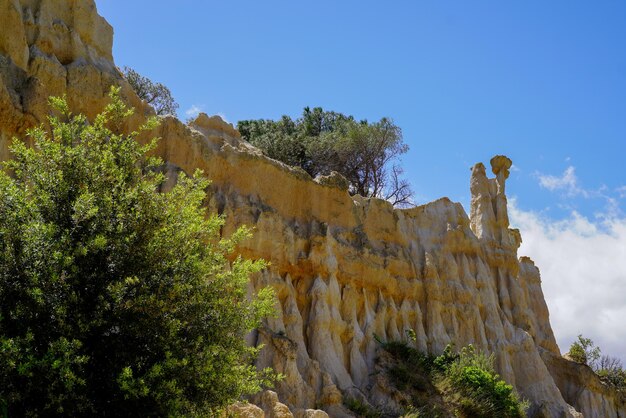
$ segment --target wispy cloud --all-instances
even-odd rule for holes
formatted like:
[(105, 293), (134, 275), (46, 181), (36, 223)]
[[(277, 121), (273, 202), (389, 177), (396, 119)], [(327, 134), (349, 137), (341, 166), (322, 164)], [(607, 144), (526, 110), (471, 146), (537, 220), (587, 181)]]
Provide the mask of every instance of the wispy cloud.
[(575, 173), (575, 167), (569, 166), (563, 173), (561, 176), (546, 175), (541, 173), (537, 173), (537, 178), (538, 176), (540, 186), (551, 191), (564, 191), (570, 195), (575, 195), (583, 193), (584, 191), (578, 184), (578, 180)]
[(195, 104), (185, 111), (185, 115), (189, 118), (193, 118), (197, 116), (199, 113), (203, 111), (204, 105), (197, 105)]
[(626, 217), (619, 215), (609, 207), (605, 213), (590, 219), (573, 210), (566, 219), (554, 221), (537, 212), (524, 211), (517, 207), (515, 199), (511, 199), (509, 211), (512, 225), (521, 229), (523, 241), (519, 255), (529, 255), (541, 270), (542, 285), (549, 308), (552, 326), (562, 352), (567, 352), (570, 345), (579, 333), (593, 339), (596, 344), (602, 348), (604, 353), (620, 357), (626, 362), (626, 327), (622, 326), (626, 314)]
[[(563, 197), (571, 198), (580, 197), (587, 199), (602, 199), (606, 201), (607, 210), (613, 210), (613, 213), (618, 213), (616, 206), (616, 201), (614, 195), (605, 184), (596, 189), (589, 189), (582, 187), (576, 174), (576, 170), (574, 166), (568, 166), (560, 176), (549, 175), (538, 172), (534, 173), (538, 179), (540, 187), (553, 192), (561, 192)], [(622, 190), (618, 189), (616, 191), (622, 197), (626, 197), (626, 185)], [(603, 218), (602, 213), (597, 216)]]

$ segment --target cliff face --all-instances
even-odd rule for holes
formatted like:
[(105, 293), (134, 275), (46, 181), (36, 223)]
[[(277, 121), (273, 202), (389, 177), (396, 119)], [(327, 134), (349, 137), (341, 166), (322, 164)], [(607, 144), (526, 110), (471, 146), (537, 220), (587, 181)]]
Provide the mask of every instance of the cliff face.
[[(437, 354), (451, 341), (460, 347), (470, 343), (496, 354), (497, 370), (531, 403), (530, 416), (570, 416), (609, 417), (626, 416), (626, 406), (591, 373), (561, 357), (550, 326), (538, 269), (528, 257), (516, 257), (521, 238), (519, 231), (509, 228), (505, 186), (512, 161), (500, 155), (490, 160), (494, 178), (488, 178), (484, 164), (473, 166), (470, 184), (472, 198), (469, 218), (461, 205), (445, 198), (409, 210), (397, 210), (385, 201), (350, 196), (340, 180), (332, 176), (312, 180), (306, 173), (261, 156), (260, 152), (241, 140), (237, 131), (217, 117), (199, 116), (189, 127), (169, 116), (153, 134), (162, 138), (156, 152), (166, 160), (171, 183), (179, 171), (192, 172), (199, 167), (213, 180), (209, 209), (227, 216), (226, 234), (243, 223), (255, 227), (254, 236), (239, 248), (245, 256), (269, 260), (272, 265), (250, 283), (250, 291), (268, 284), (276, 288), (279, 315), (249, 337), (251, 343), (265, 345), (257, 364), (273, 367), (287, 376), (277, 387), (279, 399), (293, 410), (321, 407), (334, 417), (348, 414), (340, 404), (346, 395), (389, 407), (396, 405), (379, 374), (374, 373), (378, 346), (374, 336), (382, 340), (404, 340), (411, 329), (417, 336), (414, 347)], [(92, 116), (102, 110), (110, 84), (122, 85), (122, 94), (138, 111), (132, 125), (153, 111), (138, 99), (123, 80), (111, 57), (112, 29), (97, 13), (92, 0), (0, 0), (0, 137), (0, 158), (7, 159), (10, 138), (45, 120), (47, 96), (66, 94), (74, 111)]]

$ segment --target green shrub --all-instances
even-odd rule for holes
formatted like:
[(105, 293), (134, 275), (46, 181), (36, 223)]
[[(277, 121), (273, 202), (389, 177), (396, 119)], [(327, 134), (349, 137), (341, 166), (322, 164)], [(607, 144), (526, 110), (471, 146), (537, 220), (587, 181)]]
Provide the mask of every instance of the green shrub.
[[(251, 301), (246, 297), (249, 274), (262, 268), (264, 263), (230, 257), (236, 243), (249, 234), (242, 229), (229, 239), (219, 238), (224, 219), (206, 214), (203, 203), (208, 182), (199, 176), (183, 177), (169, 193), (157, 193), (164, 176), (155, 169), (162, 163), (145, 155), (155, 145), (141, 146), (135, 139), (136, 133), (126, 136), (113, 131), (109, 126), (121, 126), (130, 113), (113, 89), (111, 104), (90, 124), (85, 117), (70, 114), (64, 99), (50, 99), (60, 116), (50, 118), (50, 131), (43, 127), (29, 131), (32, 147), (18, 141), (11, 148), (15, 159), (4, 164), (5, 170), (0, 171), (0, 407), (7, 416), (207, 416), (241, 395), (257, 391), (264, 379), (251, 364), (256, 351), (246, 346), (243, 336), (273, 309), (271, 292), (264, 291)], [(145, 128), (155, 127), (153, 120)]]
[(344, 398), (344, 405), (351, 411), (356, 414), (357, 417), (362, 418), (379, 418), (383, 415), (380, 412), (357, 399), (353, 398)]
[(622, 369), (601, 369), (596, 372), (602, 381), (613, 387), (619, 391), (626, 392), (626, 371)]
[(406, 342), (400, 341), (393, 341), (391, 342), (383, 343), (383, 348), (387, 351), (394, 357), (398, 359), (410, 369), (418, 368), (430, 373), (433, 366), (434, 357), (423, 353), (409, 346)]
[(516, 418), (525, 416), (526, 402), (521, 402), (511, 385), (506, 384), (494, 371), (494, 357), (476, 351), (472, 345), (463, 348), (460, 353), (456, 353), (453, 345), (448, 345), (442, 354), (436, 357), (422, 353), (403, 342), (387, 342), (382, 347), (397, 360), (386, 372), (395, 388), (410, 396), (412, 404), (407, 406), (406, 416), (415, 417), (430, 417), (449, 416), (453, 413), (445, 409), (460, 410), (466, 417), (493, 417)]
[(497, 375), (494, 375), (487, 371), (476, 367), (471, 366), (462, 368), (457, 380), (452, 382), (458, 387), (465, 391), (468, 399), (464, 404), (467, 411), (477, 416), (518, 416), (517, 411), (517, 404), (516, 400), (511, 398), (513, 390), (511, 386), (501, 381)]
[(477, 417), (525, 417), (526, 404), (520, 401), (512, 386), (507, 384), (495, 373), (493, 365), (494, 357), (476, 351), (471, 345), (463, 348), (458, 358), (447, 367), (443, 373), (443, 379), (447, 381), (452, 388), (458, 392), (462, 409), (470, 416)]
[(449, 366), (459, 359), (459, 355), (454, 351), (454, 344), (448, 344), (445, 348), (443, 353), (435, 358), (434, 357), (433, 364), (434, 368), (439, 371), (443, 372), (447, 370)]
[(403, 414), (402, 413), (401, 418), (446, 418), (451, 416), (451, 414), (439, 405), (435, 404), (430, 404), (419, 407), (411, 406), (407, 407)]

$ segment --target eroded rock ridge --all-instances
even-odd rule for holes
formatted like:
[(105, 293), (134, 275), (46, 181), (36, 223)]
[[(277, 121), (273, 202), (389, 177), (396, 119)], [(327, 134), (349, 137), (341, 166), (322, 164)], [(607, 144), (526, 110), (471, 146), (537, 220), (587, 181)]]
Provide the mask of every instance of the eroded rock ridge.
[[(269, 260), (272, 265), (250, 283), (251, 290), (271, 284), (277, 291), (279, 315), (249, 337), (250, 343), (266, 345), (258, 361), (259, 366), (272, 366), (287, 377), (276, 388), (277, 396), (267, 392), (255, 399), (261, 408), (241, 407), (250, 416), (326, 416), (348, 416), (341, 400), (349, 396), (375, 405), (398, 406), (374, 368), (380, 340), (407, 340), (407, 330), (414, 330), (417, 340), (408, 342), (424, 352), (439, 353), (451, 341), (458, 347), (470, 344), (496, 354), (498, 372), (532, 403), (528, 415), (553, 417), (570, 416), (605, 417), (626, 416), (626, 405), (583, 367), (562, 358), (553, 335), (542, 291), (539, 270), (529, 258), (516, 256), (521, 240), (520, 232), (509, 227), (505, 187), (512, 161), (501, 155), (491, 159), (492, 179), (481, 162), (472, 168), (470, 217), (460, 204), (444, 198), (412, 209), (398, 210), (385, 201), (349, 196), (342, 182), (310, 178), (306, 173), (269, 159), (241, 139), (237, 130), (217, 117), (202, 114), (188, 126), (172, 117), (165, 117), (154, 135), (162, 137), (157, 152), (166, 162), (171, 184), (180, 170), (190, 173), (200, 167), (212, 181), (210, 210), (226, 215), (225, 234), (243, 223), (255, 227), (255, 235), (239, 248), (245, 256)], [(9, 158), (8, 146), (12, 137), (45, 120), (47, 96), (67, 94), (72, 110), (94, 116), (104, 107), (110, 84), (121, 85), (124, 98), (138, 110), (129, 129), (154, 112), (137, 98), (115, 66), (111, 53), (113, 30), (97, 13), (93, 0), (0, 0), (0, 159)]]

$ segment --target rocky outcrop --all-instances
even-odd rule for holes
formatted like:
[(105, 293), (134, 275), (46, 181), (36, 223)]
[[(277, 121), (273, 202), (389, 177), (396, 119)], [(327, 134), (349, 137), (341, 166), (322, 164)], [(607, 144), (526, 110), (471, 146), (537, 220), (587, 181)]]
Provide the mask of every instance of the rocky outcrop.
[[(244, 224), (254, 226), (255, 234), (238, 249), (244, 256), (269, 260), (271, 266), (250, 283), (250, 292), (268, 285), (276, 289), (278, 315), (249, 336), (251, 344), (265, 344), (257, 363), (262, 367), (271, 366), (286, 376), (273, 393), (267, 392), (255, 399), (259, 407), (240, 404), (242, 416), (325, 416), (351, 416), (341, 403), (347, 396), (388, 409), (396, 406), (375, 371), (380, 340), (406, 340), (410, 329), (418, 338), (407, 342), (422, 350), (439, 354), (449, 342), (459, 347), (470, 343), (496, 355), (498, 372), (532, 403), (530, 416), (580, 416), (574, 408), (588, 416), (623, 416), (624, 408), (604, 386), (592, 383), (592, 376), (561, 357), (550, 326), (538, 270), (530, 259), (516, 256), (521, 240), (520, 232), (509, 228), (505, 187), (512, 161), (501, 155), (490, 160), (494, 178), (488, 178), (484, 164), (473, 166), (470, 184), (472, 197), (469, 217), (461, 205), (444, 198), (412, 209), (398, 210), (385, 201), (349, 196), (344, 179), (337, 174), (312, 180), (305, 172), (269, 159), (241, 139), (237, 130), (220, 119), (202, 114), (188, 126), (172, 117), (163, 117), (161, 126), (153, 134), (161, 138), (156, 153), (164, 158), (171, 185), (180, 171), (191, 172), (200, 167), (212, 181), (209, 210), (226, 216), (225, 234)], [(112, 28), (98, 15), (92, 0), (0, 0), (0, 135), (0, 158), (7, 159), (9, 139), (47, 118), (47, 96), (67, 94), (72, 110), (93, 116), (103, 108), (110, 84), (122, 85), (122, 95), (138, 110), (129, 130), (154, 111), (138, 99), (116, 69), (111, 56)]]
[[(113, 29), (97, 12), (94, 2), (90, 0), (0, 0), (0, 95), (0, 159), (9, 158), (8, 147), (14, 134), (24, 136), (25, 130), (44, 121), (49, 109), (47, 103), (48, 97), (66, 95), (72, 110), (91, 116), (99, 113), (108, 100), (107, 93), (111, 84), (120, 84), (121, 76), (113, 62), (112, 53)], [(125, 96), (132, 105), (147, 112), (152, 110), (142, 104), (127, 84), (122, 83)], [(138, 120), (144, 115), (136, 115)]]
[(572, 405), (586, 417), (609, 418), (618, 418), (626, 416), (626, 397), (600, 380), (589, 366), (577, 363), (560, 356), (544, 351), (542, 356), (565, 400)]

